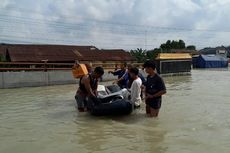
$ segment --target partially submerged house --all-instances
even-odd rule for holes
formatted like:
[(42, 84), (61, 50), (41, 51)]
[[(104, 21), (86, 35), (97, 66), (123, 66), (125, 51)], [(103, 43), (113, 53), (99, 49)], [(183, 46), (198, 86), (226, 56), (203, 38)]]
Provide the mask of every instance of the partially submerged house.
[(189, 73), (191, 72), (191, 68), (192, 58), (190, 54), (186, 53), (160, 53), (155, 60), (156, 62), (156, 68), (158, 73), (161, 74), (168, 74)]
[(220, 55), (198, 55), (200, 56), (193, 57), (193, 62), (192, 60), (193, 66), (193, 68), (224, 68), (228, 67), (228, 59)]

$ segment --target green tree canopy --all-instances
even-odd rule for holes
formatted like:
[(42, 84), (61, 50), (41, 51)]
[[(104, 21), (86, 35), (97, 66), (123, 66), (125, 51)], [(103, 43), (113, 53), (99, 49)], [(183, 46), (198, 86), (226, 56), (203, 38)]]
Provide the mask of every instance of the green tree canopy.
[(196, 50), (196, 46), (192, 45), (186, 46), (185, 42), (182, 40), (176, 41), (178, 40), (167, 40), (166, 43), (161, 44), (160, 47), (161, 48), (156, 48), (152, 50), (148, 50), (148, 51), (141, 49), (143, 48), (138, 48), (135, 50), (131, 50), (131, 55), (137, 59), (137, 62), (145, 62), (147, 60), (151, 59), (155, 59), (158, 55), (158, 54), (162, 52), (162, 53), (166, 53), (171, 52), (172, 49), (183, 49), (192, 50)]
[(146, 50), (144, 50), (141, 48), (137, 48), (136, 50), (132, 50), (130, 51), (131, 55), (137, 59), (137, 62), (141, 63), (142, 62), (146, 61)]
[(191, 50), (196, 50), (196, 46), (192, 45), (190, 45), (186, 47), (186, 49)]
[(161, 44), (160, 47), (162, 49), (167, 52), (168, 51), (170, 51), (172, 49), (185, 49), (185, 42), (182, 40), (176, 41), (174, 40), (170, 41), (172, 40), (167, 40), (166, 43)]

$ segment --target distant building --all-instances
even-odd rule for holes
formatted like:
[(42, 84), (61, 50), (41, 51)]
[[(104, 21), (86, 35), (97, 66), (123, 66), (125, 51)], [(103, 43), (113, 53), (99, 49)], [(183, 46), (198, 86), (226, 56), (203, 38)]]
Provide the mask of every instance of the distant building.
[(184, 49), (171, 49), (170, 52), (173, 53), (188, 53), (192, 56), (197, 55), (200, 53), (196, 50), (192, 50)]
[(0, 44), (0, 56), (5, 57), (8, 55), (8, 61), (11, 62), (28, 62), (37, 63), (41, 62), (46, 61), (50, 63), (74, 63), (75, 60), (77, 60), (84, 63), (90, 62), (91, 63), (101, 63), (116, 62), (118, 63), (126, 61), (127, 62), (134, 62), (135, 60), (130, 54), (130, 53), (125, 51), (121, 49), (107, 50), (101, 50), (97, 48), (94, 46), (79, 46), (57, 45), (38, 45), (16, 44)]
[(5, 46), (1, 45), (0, 45), (0, 62), (6, 61), (8, 57), (6, 56), (8, 56), (7, 53), (7, 48)]
[(229, 49), (223, 46), (219, 47), (213, 48), (205, 48), (199, 51), (200, 54), (209, 55), (219, 55), (226, 58), (229, 57), (230, 53)]
[(156, 60), (156, 68), (158, 73), (161, 74), (172, 74), (185, 73), (189, 73), (191, 72), (191, 68), (192, 58), (190, 54), (186, 53), (160, 53), (155, 60)]
[(228, 67), (228, 59), (220, 55), (200, 55), (196, 57), (193, 57), (193, 68), (224, 68)]

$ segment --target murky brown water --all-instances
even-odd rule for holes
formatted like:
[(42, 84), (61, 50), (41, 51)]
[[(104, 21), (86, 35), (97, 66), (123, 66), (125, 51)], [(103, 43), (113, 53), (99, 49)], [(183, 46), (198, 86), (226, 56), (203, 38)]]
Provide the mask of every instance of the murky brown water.
[(103, 117), (93, 117), (85, 113), (79, 113), (75, 110), (74, 103), (75, 85), (53, 86), (48, 87), (26, 88), (0, 90), (0, 153), (65, 153), (89, 153), (93, 152), (98, 153), (115, 153), (119, 152), (134, 153), (146, 152), (169, 153), (192, 153), (196, 152), (219, 153), (230, 153), (230, 71), (226, 70), (193, 70), (191, 76), (169, 77), (165, 78), (168, 93), (163, 97), (163, 105), (158, 119), (146, 118), (144, 110), (144, 105), (130, 116), (113, 118)]

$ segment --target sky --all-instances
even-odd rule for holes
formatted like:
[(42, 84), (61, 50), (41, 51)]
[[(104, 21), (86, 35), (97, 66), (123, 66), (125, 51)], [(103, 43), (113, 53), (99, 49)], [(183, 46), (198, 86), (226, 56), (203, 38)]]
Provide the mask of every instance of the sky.
[(110, 49), (123, 49), (127, 50), (139, 48), (146, 49), (151, 49), (156, 48), (168, 40), (177, 40), (181, 39), (185, 41), (186, 45), (194, 45), (199, 49), (206, 47), (212, 47), (224, 45), (229, 46), (230, 44), (228, 36), (230, 32), (230, 0), (41, 0), (37, 1), (31, 0), (0, 0), (0, 43), (53, 44), (76, 45), (92, 45), (99, 48)]

